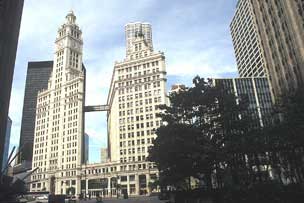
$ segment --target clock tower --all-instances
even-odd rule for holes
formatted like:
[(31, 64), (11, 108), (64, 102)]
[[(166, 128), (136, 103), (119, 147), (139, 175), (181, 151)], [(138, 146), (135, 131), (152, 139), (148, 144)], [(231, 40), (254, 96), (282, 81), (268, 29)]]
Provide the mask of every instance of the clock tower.
[(51, 77), (49, 78), (48, 89), (42, 91), (38, 93), (37, 101), (35, 127), (32, 169), (39, 167), (32, 176), (31, 191), (35, 192), (40, 191), (48, 191), (53, 194), (80, 194), (80, 187), (81, 165), (84, 161), (85, 157), (84, 142), (84, 113), (83, 113), (85, 93), (85, 70), (82, 61), (82, 48), (83, 44), (81, 31), (76, 23), (76, 17), (71, 10), (66, 17), (65, 23), (59, 27), (55, 43), (55, 48), (53, 68)]
[(56, 47), (55, 48), (55, 62), (57, 57), (63, 57), (59, 54), (63, 52), (64, 52), (65, 56), (63, 56), (67, 59), (65, 67), (67, 72), (72, 71), (81, 71), (82, 67), (82, 54), (83, 41), (82, 40), (82, 32), (79, 27), (76, 23), (76, 17), (73, 12), (74, 11), (70, 11), (67, 15), (66, 18), (66, 22), (58, 29), (57, 36), (55, 42)]

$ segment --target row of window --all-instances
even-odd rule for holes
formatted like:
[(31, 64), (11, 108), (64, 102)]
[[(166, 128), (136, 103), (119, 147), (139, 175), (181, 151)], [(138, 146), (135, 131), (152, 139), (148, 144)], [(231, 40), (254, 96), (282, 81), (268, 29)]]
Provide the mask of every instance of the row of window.
[(66, 35), (70, 35), (78, 39), (80, 38), (80, 32), (78, 28), (79, 27), (74, 26), (69, 33), (68, 31), (65, 27), (59, 31), (59, 37), (62, 37)]
[[(120, 159), (120, 163), (134, 162), (139, 161), (146, 161), (146, 156), (144, 155), (140, 156), (138, 156), (122, 157)], [(146, 169), (146, 165), (144, 164), (138, 164), (138, 170), (145, 169)], [(129, 166), (129, 170), (136, 170), (135, 166), (134, 168), (130, 168)], [(126, 169), (122, 168), (122, 166), (121, 165), (121, 169), (122, 171)]]
[(151, 97), (153, 98), (149, 98), (142, 100), (142, 99), (129, 102), (122, 103), (121, 101), (119, 104), (119, 109), (122, 110), (126, 108), (128, 109), (129, 108), (133, 108), (133, 104), (136, 106), (134, 107), (143, 106), (144, 104), (146, 105), (154, 103), (156, 104), (157, 103), (163, 102), (162, 101), (161, 97)]
[(149, 113), (151, 114), (144, 114), (136, 116), (137, 117), (130, 116), (132, 117), (123, 117), (119, 118), (119, 124), (129, 123), (133, 123), (134, 122), (134, 118), (137, 118), (135, 119), (136, 123), (138, 121), (144, 121), (144, 115), (145, 115), (145, 120), (150, 120), (154, 118), (153, 114)]
[(131, 67), (122, 68), (118, 69), (118, 75), (121, 75), (125, 73), (130, 73), (134, 71), (138, 71), (142, 69), (150, 68), (151, 67), (158, 66), (159, 64), (159, 62), (157, 61), (152, 61), (154, 62), (144, 63), (146, 64), (135, 65)]
[(153, 140), (154, 142), (154, 137), (150, 138), (146, 138), (134, 140), (136, 139), (134, 139), (126, 141), (120, 141), (120, 147), (122, 148), (124, 147), (139, 146), (147, 144), (152, 144)]
[[(124, 82), (118, 82), (118, 87), (127, 87), (138, 84), (144, 82), (148, 82), (158, 80), (160, 79), (160, 75), (158, 74), (159, 75), (155, 75), (147, 77), (136, 79)], [(131, 77), (128, 73), (127, 77), (129, 78), (129, 76)], [(122, 78), (123, 80), (123, 75), (119, 80)]]
[[(127, 101), (135, 99), (139, 99), (143, 97), (143, 96), (146, 97), (156, 96), (161, 94), (161, 89), (156, 89), (153, 91), (148, 91), (147, 91), (143, 93), (144, 92), (136, 93), (135, 92), (134, 96), (133, 98), (133, 94), (131, 94), (124, 96), (119, 96), (118, 99), (119, 102)], [(153, 92), (153, 96), (152, 93), (152, 92)]]
[[(137, 151), (136, 152), (136, 148), (132, 147), (133, 148), (124, 149), (120, 149), (120, 155), (130, 155), (134, 154), (147, 153), (146, 149), (148, 149), (145, 146), (143, 147), (137, 147)], [(149, 139), (149, 143), (151, 142), (152, 144), (154, 140), (154, 138), (151, 138), (151, 141), (150, 140), (150, 138), (147, 139)], [(139, 140), (138, 142), (140, 142)]]
[[(119, 81), (127, 79), (131, 79), (133, 77), (135, 78), (147, 75), (154, 73), (159, 73), (159, 68), (156, 68), (150, 71), (151, 70), (148, 70), (140, 71), (136, 72), (123, 75), (119, 76), (118, 75), (118, 79)], [(155, 79), (160, 77), (159, 75), (157, 76), (149, 77), (149, 80), (155, 80)], [(139, 79), (137, 80), (133, 81), (139, 83), (141, 82), (141, 79)]]
[[(134, 135), (136, 132), (136, 136), (138, 136), (136, 137), (145, 136), (145, 131), (141, 130), (142, 131), (132, 132), (124, 133), (126, 132), (120, 132), (120, 139), (134, 138), (135, 137)], [(154, 135), (155, 131), (154, 129), (150, 129), (146, 130), (146, 136)]]
[(143, 85), (138, 85), (129, 87), (129, 86), (124, 88), (120, 88), (118, 91), (119, 96), (120, 95), (136, 92), (144, 90), (147, 90), (153, 88), (159, 88), (160, 86), (160, 81), (156, 81), (158, 82), (148, 83), (147, 83)]

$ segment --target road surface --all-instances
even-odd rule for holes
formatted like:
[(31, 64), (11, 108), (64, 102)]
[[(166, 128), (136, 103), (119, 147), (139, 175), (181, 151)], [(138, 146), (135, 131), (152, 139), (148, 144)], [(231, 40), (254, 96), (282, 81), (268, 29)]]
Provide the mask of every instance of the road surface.
[[(103, 203), (164, 203), (168, 201), (163, 201), (159, 200), (157, 196), (147, 197), (142, 196), (140, 197), (131, 197), (128, 199), (114, 199), (116, 198), (110, 199), (105, 199), (104, 198)], [(96, 203), (96, 199), (93, 199), (89, 200), (78, 200), (75, 202), (80, 203)], [(45, 200), (42, 200), (41, 203), (46, 203), (49, 201)], [(36, 201), (33, 201), (29, 203), (36, 203)]]
[[(164, 203), (167, 201), (163, 201), (159, 200), (157, 196), (152, 196), (154, 197), (131, 197), (128, 199), (114, 199), (116, 198), (110, 199), (105, 199), (104, 198), (103, 203)], [(96, 203), (96, 200), (88, 200), (86, 201), (81, 201), (81, 203)]]
[(105, 200), (102, 202), (107, 203), (164, 203), (167, 201), (163, 201), (159, 200), (157, 196), (152, 196), (154, 197), (141, 197), (125, 199), (119, 199)]

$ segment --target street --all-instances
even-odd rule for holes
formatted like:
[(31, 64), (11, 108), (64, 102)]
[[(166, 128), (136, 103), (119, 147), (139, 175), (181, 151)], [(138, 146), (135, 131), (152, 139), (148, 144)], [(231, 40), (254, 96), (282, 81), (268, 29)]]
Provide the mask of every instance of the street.
[[(166, 201), (159, 200), (157, 196), (151, 196), (153, 197), (148, 196), (150, 197), (132, 197), (128, 199), (105, 199), (104, 198), (103, 203), (165, 203)], [(95, 198), (94, 200), (80, 201), (80, 203), (96, 203), (96, 202)]]
[[(168, 201), (160, 200), (159, 200), (157, 196), (140, 196), (138, 197), (131, 197), (128, 199), (116, 199), (114, 198), (110, 199), (106, 199), (108, 198), (103, 199), (103, 203), (164, 203)], [(96, 199), (92, 199), (90, 200), (76, 200), (76, 203), (96, 203)], [(46, 203), (49, 201), (47, 200), (41, 200), (37, 201), (38, 200), (29, 202), (27, 203), (38, 203), (36, 202), (42, 203)], [(68, 200), (65, 201), (68, 202)]]
[[(105, 199), (104, 198), (103, 203), (165, 203), (166, 201), (159, 200), (157, 196), (151, 196), (153, 197), (147, 196), (149, 197), (142, 196), (144, 197), (132, 197), (128, 199), (114, 199), (116, 198), (110, 199)], [(96, 203), (96, 199), (92, 199), (90, 200), (77, 200), (77, 203)], [(45, 203), (48, 201), (46, 200), (42, 200), (41, 203)], [(30, 203), (36, 203), (36, 201), (34, 201)]]
[(163, 203), (167, 201), (163, 201), (159, 200), (157, 196), (153, 196), (151, 197), (140, 197), (125, 199), (119, 199), (105, 200), (102, 202), (107, 203)]

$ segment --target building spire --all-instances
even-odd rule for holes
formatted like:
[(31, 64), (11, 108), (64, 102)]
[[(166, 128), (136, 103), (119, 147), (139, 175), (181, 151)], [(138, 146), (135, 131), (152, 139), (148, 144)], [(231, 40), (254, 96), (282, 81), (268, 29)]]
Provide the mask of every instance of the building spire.
[(134, 23), (129, 23), (125, 25), (126, 43), (126, 54), (127, 58), (136, 58), (141, 55), (146, 55), (146, 56), (153, 52), (152, 35), (152, 28), (150, 24), (148, 23), (136, 22)]
[(76, 20), (76, 17), (73, 11), (74, 10), (70, 10), (67, 15), (66, 18), (68, 24), (75, 24)]

